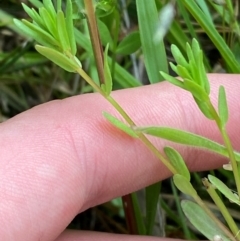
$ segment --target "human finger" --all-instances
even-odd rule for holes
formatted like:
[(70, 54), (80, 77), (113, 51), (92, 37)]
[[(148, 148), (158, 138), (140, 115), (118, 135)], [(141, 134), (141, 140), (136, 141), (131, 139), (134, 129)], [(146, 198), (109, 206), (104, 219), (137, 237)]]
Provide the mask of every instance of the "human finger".
[[(118, 130), (106, 121), (101, 114), (104, 109), (114, 115), (119, 116), (113, 108), (98, 94), (87, 94), (89, 95), (78, 96), (59, 101), (55, 101), (39, 106), (19, 115), (0, 125), (0, 144), (2, 148), (0, 155), (0, 189), (1, 201), (0, 205), (1, 223), (0, 231), (4, 240), (50, 240), (54, 240), (62, 231), (77, 213), (90, 207), (141, 188), (145, 186), (168, 177), (170, 173), (139, 140), (130, 137)], [(197, 108), (190, 94), (166, 83), (113, 92), (114, 97), (133, 118), (137, 125), (165, 125), (183, 129), (207, 136), (217, 141), (221, 141), (220, 135), (214, 123), (206, 119)], [(240, 116), (239, 108), (238, 75), (211, 75), (212, 97), (216, 104), (217, 92), (220, 83), (225, 85), (229, 103), (230, 117), (228, 127), (229, 134), (235, 148), (239, 148), (238, 132), (240, 128), (237, 124)], [(205, 170), (221, 166), (225, 160), (216, 155), (202, 154), (198, 151), (191, 151), (187, 148), (180, 147), (180, 151), (186, 159), (188, 165), (191, 170)], [(151, 138), (160, 151), (167, 142), (159, 139)]]

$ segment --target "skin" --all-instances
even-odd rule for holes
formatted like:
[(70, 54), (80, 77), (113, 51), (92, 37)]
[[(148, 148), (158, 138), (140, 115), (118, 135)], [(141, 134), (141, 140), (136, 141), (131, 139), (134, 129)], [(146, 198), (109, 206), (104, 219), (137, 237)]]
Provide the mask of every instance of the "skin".
[[(111, 199), (134, 191), (171, 176), (170, 172), (155, 158), (139, 140), (130, 137), (118, 130), (105, 120), (102, 115), (103, 110), (115, 115), (119, 116), (113, 108), (98, 94), (86, 94), (62, 100), (52, 101), (29, 110), (5, 122), (0, 125), (0, 194), (1, 198), (0, 207), (0, 226), (1, 240), (10, 241), (31, 241), (35, 240), (48, 241), (106, 241), (119, 240), (144, 241), (157, 240), (157, 238), (95, 233), (78, 231), (63, 231), (75, 215), (82, 211)], [(163, 125), (179, 128), (200, 134), (217, 141), (222, 142), (218, 131), (213, 121), (208, 120), (201, 114), (189, 93), (165, 82), (158, 84), (113, 92), (114, 97), (134, 120), (137, 125)], [(211, 94), (213, 102), (216, 103), (218, 86), (221, 84), (225, 86), (228, 99), (230, 116), (227, 129), (235, 149), (240, 150), (240, 127), (239, 123), (240, 115), (239, 75), (209, 75), (211, 82)], [(178, 146), (179, 150), (185, 159), (191, 171), (209, 170), (220, 167), (228, 161), (219, 156), (201, 151)], [(160, 150), (168, 143), (160, 139), (150, 138)]]

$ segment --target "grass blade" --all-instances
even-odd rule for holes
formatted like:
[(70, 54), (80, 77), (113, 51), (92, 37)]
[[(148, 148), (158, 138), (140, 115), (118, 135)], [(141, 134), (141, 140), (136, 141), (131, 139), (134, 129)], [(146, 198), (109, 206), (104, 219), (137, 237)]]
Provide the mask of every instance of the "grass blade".
[(196, 1), (190, 0), (185, 0), (184, 3), (185, 6), (197, 21), (201, 26), (212, 41), (221, 54), (225, 61), (230, 72), (235, 73), (240, 73), (240, 66), (231, 50), (230, 49), (223, 39), (214, 26), (208, 19), (202, 11), (195, 2)]
[(140, 34), (143, 52), (146, 68), (150, 83), (154, 83), (158, 82), (164, 78), (159, 75), (159, 71), (168, 72), (167, 61), (164, 44), (163, 41), (156, 43), (153, 40), (156, 31), (158, 20), (158, 14), (156, 6), (155, 1), (148, 1), (136, 0), (137, 9)]
[(146, 234), (148, 235), (152, 235), (153, 228), (155, 223), (155, 219), (157, 210), (157, 205), (158, 205), (161, 183), (156, 183), (147, 187), (146, 188)]

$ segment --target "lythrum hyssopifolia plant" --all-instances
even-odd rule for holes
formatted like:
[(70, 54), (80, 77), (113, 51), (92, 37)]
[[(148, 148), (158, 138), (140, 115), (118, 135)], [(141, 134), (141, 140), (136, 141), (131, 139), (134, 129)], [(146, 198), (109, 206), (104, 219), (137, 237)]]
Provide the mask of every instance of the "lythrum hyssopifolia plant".
[[(73, 9), (71, 0), (66, 1), (65, 11), (63, 11), (61, 0), (57, 1), (56, 8), (53, 4), (51, 0), (43, 0), (43, 2), (36, 0), (34, 2), (38, 7), (38, 11), (23, 4), (23, 8), (32, 20), (14, 20), (16, 26), (28, 36), (32, 38), (38, 43), (35, 47), (38, 52), (59, 66), (67, 71), (78, 73), (81, 77), (107, 100), (121, 114), (125, 121), (121, 121), (108, 113), (103, 112), (104, 117), (115, 126), (129, 135), (133, 138), (137, 138), (145, 144), (148, 149), (154, 153), (172, 173), (174, 183), (179, 190), (192, 198), (192, 201), (184, 200), (181, 204), (183, 211), (193, 225), (210, 240), (240, 240), (240, 234), (239, 229), (233, 219), (228, 210), (224, 204), (224, 200), (228, 200), (235, 205), (240, 205), (240, 169), (239, 164), (240, 158), (240, 154), (234, 151), (225, 127), (228, 120), (228, 112), (227, 99), (224, 86), (219, 87), (218, 108), (214, 107), (209, 96), (210, 92), (210, 86), (203, 63), (203, 54), (196, 39), (193, 39), (191, 46), (188, 42), (186, 45), (187, 59), (175, 45), (172, 45), (171, 50), (177, 64), (169, 63), (172, 69), (181, 79), (173, 77), (166, 73), (161, 72), (162, 77), (174, 85), (188, 91), (192, 94), (194, 100), (205, 117), (215, 122), (224, 141), (224, 145), (219, 144), (204, 137), (184, 131), (166, 127), (148, 126), (136, 126), (132, 119), (115, 100), (111, 95), (112, 87), (112, 80), (111, 71), (109, 65), (108, 44), (102, 54), (98, 35), (96, 21), (94, 14), (96, 8), (90, 0), (84, 1), (85, 7), (82, 12), (88, 20), (88, 24), (96, 60), (98, 64), (98, 69), (100, 84), (97, 84), (83, 69), (80, 61), (77, 56), (77, 47), (75, 38), (76, 34), (76, 30), (73, 25)], [(164, 155), (148, 140), (147, 135), (151, 135), (185, 145), (199, 148), (203, 148), (229, 158), (229, 163), (223, 167), (232, 171), (236, 185), (236, 191), (230, 190), (223, 182), (213, 175), (209, 175), (203, 179), (203, 184), (209, 194), (222, 214), (226, 222), (227, 226), (218, 220), (212, 212), (201, 199), (191, 183), (191, 178), (190, 173), (183, 159), (177, 150), (168, 146), (164, 148)], [(219, 193), (223, 194), (221, 199)], [(102, 10), (105, 10), (103, 3)]]

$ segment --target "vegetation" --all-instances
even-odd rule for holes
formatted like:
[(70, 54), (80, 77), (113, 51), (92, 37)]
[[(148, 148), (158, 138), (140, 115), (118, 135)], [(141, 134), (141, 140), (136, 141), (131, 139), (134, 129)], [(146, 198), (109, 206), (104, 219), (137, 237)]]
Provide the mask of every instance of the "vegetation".
[[(2, 51), (0, 57), (1, 64), (0, 69), (1, 78), (0, 87), (2, 120), (6, 119), (35, 105), (52, 100), (88, 92), (97, 91), (122, 115), (124, 122), (105, 112), (104, 117), (114, 125), (132, 137), (140, 139), (153, 154), (158, 157), (173, 174), (173, 182), (165, 183), (171, 187), (172, 193), (167, 193), (175, 202), (176, 213), (173, 212), (167, 199), (159, 199), (160, 184), (155, 184), (145, 189), (145, 213), (141, 212), (139, 199), (135, 193), (123, 197), (123, 201), (128, 203), (131, 208), (125, 211), (127, 222), (132, 224), (127, 227), (129, 232), (152, 236), (155, 226), (155, 220), (159, 202), (167, 214), (168, 224), (161, 229), (167, 230), (168, 236), (182, 228), (178, 236), (188, 239), (199, 238), (199, 234), (187, 225), (183, 212), (199, 231), (210, 240), (240, 240), (240, 232), (231, 209), (238, 208), (240, 191), (239, 163), (240, 157), (233, 149), (225, 127), (228, 120), (228, 108), (224, 86), (219, 87), (218, 108), (214, 107), (209, 97), (210, 87), (206, 72), (240, 73), (239, 52), (239, 24), (237, 20), (237, 7), (230, 0), (216, 1), (162, 1), (123, 0), (73, 1), (30, 0), (23, 5), (24, 11), (12, 12), (7, 7), (0, 9), (0, 19), (2, 26)], [(134, 87), (149, 83), (151, 84), (165, 80), (190, 92), (199, 109), (205, 117), (215, 122), (224, 140), (224, 146), (195, 134), (165, 127), (151, 126), (136, 126), (133, 120), (111, 96), (111, 90)], [(207, 149), (229, 158), (229, 164), (217, 173), (203, 178), (203, 184), (225, 221), (221, 223), (210, 207), (203, 200), (210, 200), (200, 188), (202, 175), (195, 174), (191, 176), (180, 153), (171, 147), (166, 147), (163, 154), (147, 139), (148, 134), (182, 144)], [(178, 190), (191, 197), (194, 201), (180, 201)], [(181, 80), (174, 77), (170, 72), (168, 62), (171, 58), (170, 68)], [(210, 58), (213, 50), (216, 54), (216, 59)], [(17, 9), (21, 9), (20, 3), (14, 3)], [(114, 211), (109, 211), (111, 216), (115, 216)], [(123, 228), (117, 228), (123, 232), (127, 231)], [(113, 208), (116, 200), (110, 203)], [(203, 224), (201, 220), (208, 220)]]

